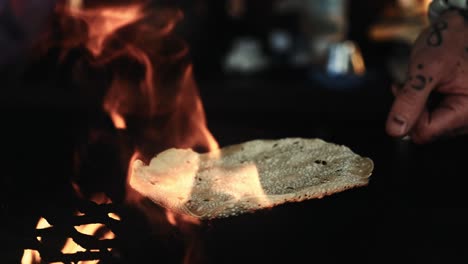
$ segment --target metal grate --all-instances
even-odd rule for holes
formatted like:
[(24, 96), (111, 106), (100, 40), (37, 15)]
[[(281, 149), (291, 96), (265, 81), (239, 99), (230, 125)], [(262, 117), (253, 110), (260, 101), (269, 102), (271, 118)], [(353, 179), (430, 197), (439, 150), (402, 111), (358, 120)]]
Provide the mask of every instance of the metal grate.
[[(109, 216), (112, 213), (120, 215), (121, 210), (114, 204), (97, 204), (91, 201), (80, 200), (77, 207), (79, 214), (71, 212), (56, 214), (44, 217), (51, 226), (51, 227), (35, 229), (32, 239), (26, 239), (24, 248), (38, 251), (40, 255), (42, 262), (47, 262), (78, 263), (79, 261), (94, 260), (99, 260), (103, 262), (114, 262), (119, 257), (114, 250), (117, 246), (117, 239), (122, 227), (121, 222)], [(96, 236), (84, 234), (78, 231), (75, 227), (89, 224), (101, 224), (115, 234), (116, 238), (110, 239), (100, 239)], [(85, 250), (70, 254), (62, 253), (63, 242), (69, 238), (71, 238), (74, 242)], [(57, 243), (57, 241), (62, 241), (62, 243)]]

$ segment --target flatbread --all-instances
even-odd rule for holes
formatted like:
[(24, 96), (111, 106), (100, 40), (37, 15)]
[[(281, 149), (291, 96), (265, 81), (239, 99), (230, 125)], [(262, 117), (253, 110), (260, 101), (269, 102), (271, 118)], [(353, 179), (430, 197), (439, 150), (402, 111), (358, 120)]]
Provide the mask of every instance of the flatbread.
[(199, 154), (189, 149), (169, 149), (156, 156), (146, 165), (138, 159), (133, 164), (129, 183), (132, 188), (155, 203), (176, 213), (188, 215), (202, 220), (208, 219), (228, 217), (271, 207), (288, 202), (297, 202), (329, 195), (355, 187), (367, 185), (374, 166), (371, 159), (359, 156), (345, 146), (329, 143), (320, 139), (287, 138), (276, 140), (255, 140), (236, 145), (229, 146), (209, 153)]

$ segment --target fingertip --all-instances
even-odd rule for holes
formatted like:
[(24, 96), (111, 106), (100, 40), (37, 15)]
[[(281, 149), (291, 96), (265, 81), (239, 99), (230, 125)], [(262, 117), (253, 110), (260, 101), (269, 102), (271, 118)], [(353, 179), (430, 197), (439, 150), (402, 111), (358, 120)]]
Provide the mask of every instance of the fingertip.
[(407, 135), (408, 131), (408, 124), (406, 120), (400, 116), (392, 114), (388, 117), (388, 119), (386, 125), (386, 133), (393, 137), (403, 137)]

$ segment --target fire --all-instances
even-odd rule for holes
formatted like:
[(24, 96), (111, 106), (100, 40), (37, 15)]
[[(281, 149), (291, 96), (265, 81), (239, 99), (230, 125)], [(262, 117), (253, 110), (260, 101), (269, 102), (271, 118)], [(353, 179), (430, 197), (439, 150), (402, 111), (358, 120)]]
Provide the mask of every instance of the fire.
[(172, 226), (178, 226), (186, 224), (191, 224), (196, 225), (200, 224), (200, 221), (192, 217), (185, 215), (178, 215), (168, 210), (165, 211), (165, 212), (167, 220)]
[(25, 249), (21, 260), (21, 264), (38, 263), (42, 262), (38, 251), (29, 249)]
[(113, 84), (112, 84), (110, 89), (107, 94), (103, 106), (104, 110), (108, 113), (116, 129), (125, 130), (127, 127), (126, 122), (124, 118), (118, 111), (120, 107), (120, 102), (124, 99), (125, 93), (123, 93), (124, 89), (120, 88), (121, 82), (114, 80)]
[[(84, 252), (87, 250), (73, 241), (73, 239), (69, 238), (68, 238), (65, 243), (61, 251), (65, 254), (74, 254), (78, 252)], [(77, 231), (83, 234), (90, 235), (94, 235), (98, 232), (97, 231), (104, 227), (104, 225), (100, 224), (87, 224), (89, 225), (85, 225), (76, 227)], [(108, 231), (102, 236), (98, 239), (110, 239), (115, 238), (115, 235), (110, 231)], [(100, 262), (97, 260), (93, 260), (89, 261), (82, 261), (79, 263), (85, 264), (89, 264), (96, 263)]]
[[(115, 234), (103, 224), (99, 223), (94, 223), (92, 224), (80, 225), (75, 227), (75, 230), (80, 233), (83, 234), (96, 237), (100, 240), (109, 239), (115, 239)], [(84, 252), (88, 250), (78, 244), (71, 238), (67, 238), (65, 243), (61, 250), (62, 254), (74, 254), (78, 252)], [(109, 204), (113, 201), (103, 193), (97, 193), (88, 198), (88, 199), (100, 205), (105, 204)], [(73, 187), (75, 191), (75, 193), (83, 199), (86, 199), (82, 193), (79, 187), (76, 183), (73, 183)], [(120, 216), (114, 213), (109, 213), (107, 217), (120, 221)], [(80, 261), (81, 264), (90, 264), (99, 263), (99, 260), (91, 260), (87, 261)], [(78, 211), (74, 214), (79, 215), (85, 215), (81, 212)], [(107, 250), (111, 251), (112, 249), (108, 248)]]
[(88, 10), (83, 10), (81, 1), (70, 1), (69, 7), (70, 15), (82, 19), (87, 23), (89, 31), (88, 35), (89, 39), (87, 43), (87, 48), (97, 57), (103, 50), (105, 40), (119, 29), (138, 20), (143, 17), (141, 9), (141, 5), (133, 5), (121, 7), (107, 7)]
[[(53, 226), (51, 225), (50, 225), (46, 219), (41, 217), (37, 224), (36, 229), (43, 229)], [(42, 239), (41, 237), (37, 237), (37, 238), (40, 242)]]
[[(93, 236), (95, 236), (102, 231), (100, 235), (96, 237), (100, 240), (107, 239), (111, 239), (115, 238), (115, 234), (110, 230), (106, 228), (104, 224), (88, 224), (86, 225), (82, 225), (75, 227), (75, 230), (82, 234)], [(67, 238), (61, 250), (62, 254), (74, 254), (78, 252), (84, 252), (88, 250), (74, 242), (72, 238)], [(42, 263), (40, 255), (38, 251), (29, 249), (25, 249), (21, 261), (22, 264), (38, 263)], [(46, 229), (52, 227), (47, 221), (46, 219), (41, 217), (36, 226), (36, 230)], [(91, 200), (100, 203), (111, 203), (110, 199), (105, 196), (104, 194), (94, 196)], [(92, 260), (88, 261), (80, 261), (81, 264), (85, 264), (98, 263), (98, 260)], [(112, 219), (120, 220), (119, 216), (113, 213), (109, 213), (109, 217), (114, 218)], [(37, 240), (42, 243), (42, 237), (37, 236)], [(75, 214), (80, 215), (83, 213), (78, 212)]]
[[(96, 237), (100, 240), (109, 239), (115, 239), (115, 234), (103, 224), (99, 223), (95, 223), (93, 224), (89, 224), (77, 226), (76, 225), (75, 230), (82, 234)], [(65, 243), (61, 251), (65, 254), (74, 254), (78, 252), (84, 252), (88, 250), (74, 242), (72, 238), (68, 238)], [(90, 198), (90, 200), (98, 204), (108, 204), (112, 203), (111, 199), (102, 193), (97, 193)], [(114, 213), (109, 213), (108, 215), (111, 219), (120, 220), (120, 216)], [(84, 264), (88, 264), (99, 263), (99, 260), (90, 260), (88, 261), (81, 261), (80, 263)], [(78, 212), (76, 214), (78, 215), (82, 212)], [(108, 248), (107, 250), (113, 250)]]
[[(194, 79), (192, 66), (188, 60), (189, 48), (173, 33), (178, 21), (183, 18), (182, 12), (172, 9), (152, 10), (142, 1), (134, 1), (130, 4), (124, 5), (89, 6), (83, 0), (68, 0), (65, 5), (59, 3), (56, 10), (59, 19), (65, 19), (64, 23), (59, 23), (59, 29), (65, 36), (58, 45), (50, 34), (45, 36), (52, 38), (51, 43), (44, 41), (39, 48), (47, 50), (47, 45), (55, 45), (61, 48), (62, 59), (70, 50), (79, 47), (86, 47), (90, 56), (84, 56), (92, 69), (104, 69), (112, 73), (105, 91), (102, 104), (103, 112), (107, 113), (116, 128), (127, 133), (134, 143), (134, 154), (128, 164), (139, 158), (148, 159), (159, 152), (171, 147), (200, 149), (206, 151), (217, 149), (218, 144), (208, 128), (202, 102)], [(197, 225), (193, 220), (165, 211), (164, 217), (169, 225), (183, 228), (187, 225)], [(106, 226), (100, 224), (88, 224), (74, 227), (80, 233), (95, 236)], [(104, 193), (98, 193), (90, 198), (82, 196), (79, 186), (74, 184), (75, 191), (78, 195), (101, 204), (112, 202)], [(61, 252), (71, 254), (86, 250), (68, 238)], [(25, 252), (24, 258), (27, 263), (37, 263), (39, 256)], [(106, 230), (98, 239), (110, 239), (115, 237), (111, 230)], [(137, 203), (140, 199), (132, 197), (132, 193), (127, 193), (126, 202)], [(120, 215), (108, 214), (110, 218), (120, 220)], [(86, 24), (82, 29), (80, 22)]]
[[(103, 108), (113, 122), (115, 128), (120, 130), (137, 131), (136, 139), (135, 152), (130, 159), (127, 181), (130, 177), (131, 164), (137, 159), (148, 159), (161, 151), (171, 147), (184, 148), (197, 148), (206, 151), (217, 149), (219, 145), (207, 127), (204, 109), (193, 75), (193, 66), (186, 60), (190, 49), (172, 33), (178, 22), (183, 16), (181, 12), (172, 10), (165, 10), (150, 12), (140, 3), (125, 6), (90, 8), (71, 8), (70, 14), (75, 18), (85, 21), (89, 29), (85, 44), (93, 56), (93, 64), (112, 67), (113, 62), (123, 59), (138, 64), (141, 70), (134, 76), (121, 74), (119, 68), (114, 74), (103, 100)], [(170, 225), (180, 227), (199, 223), (193, 219), (178, 215), (165, 211), (166, 220)], [(140, 199), (127, 188), (126, 201), (132, 203), (139, 203)]]
[[(218, 144), (207, 128), (204, 110), (193, 76), (192, 66), (188, 61), (189, 48), (173, 33), (178, 21), (184, 17), (180, 11), (169, 9), (151, 11), (144, 8), (143, 1), (123, 6), (83, 7), (82, 3), (70, 5), (65, 12), (77, 20), (85, 22), (88, 30), (86, 38), (80, 39), (94, 57), (89, 60), (92, 65), (112, 69), (116, 63), (121, 62), (132, 65), (138, 69), (128, 72), (120, 68), (115, 70), (103, 101), (103, 108), (113, 122), (116, 129), (138, 131), (137, 139), (138, 143), (137, 150), (145, 154), (148, 158), (158, 152), (170, 147), (195, 148), (210, 150), (218, 148)], [(138, 127), (128, 127), (130, 121), (137, 121)]]
[[(41, 260), (39, 252), (35, 250), (27, 249), (25, 249), (21, 261), (22, 264), (36, 263), (40, 263)], [(36, 229), (43, 229), (51, 227), (51, 226), (47, 221), (46, 219), (41, 217), (38, 222), (36, 226)], [(40, 242), (42, 242), (42, 237), (37, 237), (36, 239)]]

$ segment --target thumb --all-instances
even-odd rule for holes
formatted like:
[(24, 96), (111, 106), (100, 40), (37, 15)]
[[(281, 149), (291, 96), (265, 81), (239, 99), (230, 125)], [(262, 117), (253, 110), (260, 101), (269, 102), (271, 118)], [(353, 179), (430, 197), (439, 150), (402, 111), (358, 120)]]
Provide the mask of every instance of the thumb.
[(452, 95), (446, 97), (434, 111), (424, 113), (412, 132), (412, 139), (417, 143), (425, 143), (435, 139), (435, 138), (445, 136), (452, 136), (468, 132), (468, 96), (456, 95)]
[(426, 103), (430, 93), (434, 88), (437, 82), (428, 75), (422, 72), (422, 66), (420, 65), (413, 71), (403, 87), (397, 93), (392, 107), (389, 113), (386, 125), (386, 131), (390, 136), (399, 137), (405, 136), (413, 127), (425, 109)]

